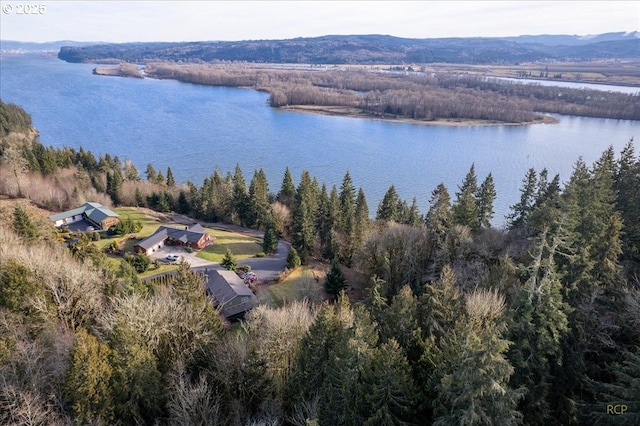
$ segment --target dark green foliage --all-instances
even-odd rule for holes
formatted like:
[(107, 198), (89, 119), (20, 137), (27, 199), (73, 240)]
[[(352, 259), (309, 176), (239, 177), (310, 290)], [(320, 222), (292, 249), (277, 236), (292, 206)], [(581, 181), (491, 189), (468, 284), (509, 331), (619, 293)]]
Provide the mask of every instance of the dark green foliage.
[(546, 232), (541, 235), (532, 248), (532, 260), (526, 272), (528, 278), (520, 290), (509, 313), (509, 337), (514, 343), (507, 354), (516, 371), (510, 381), (513, 388), (525, 387), (528, 391), (519, 406), (526, 424), (547, 424), (552, 420), (549, 397), (554, 369), (562, 367), (562, 340), (569, 330), (568, 315), (570, 308), (563, 300), (561, 292), (562, 284), (555, 270), (554, 255), (559, 244), (558, 240), (547, 241), (548, 236)]
[(138, 221), (134, 221), (129, 217), (125, 217), (120, 220), (116, 225), (113, 232), (117, 235), (124, 235), (132, 233), (139, 232), (142, 228), (142, 224)]
[(271, 214), (270, 210), (269, 189), (266, 175), (262, 169), (255, 172), (249, 187), (249, 196), (250, 210), (247, 218), (249, 226), (256, 229), (264, 229), (267, 223), (270, 219)]
[(28, 269), (14, 259), (9, 258), (0, 269), (0, 306), (17, 313), (29, 314), (32, 310), (28, 303), (30, 298), (42, 293), (43, 288), (35, 282)]
[(286, 263), (287, 268), (291, 270), (296, 268), (301, 265), (301, 261), (296, 249), (292, 247), (291, 247), (287, 256)]
[(170, 187), (175, 186), (175, 180), (173, 174), (173, 173), (170, 167), (167, 168), (166, 185)]
[(632, 273), (640, 271), (640, 190), (640, 158), (636, 155), (632, 139), (624, 148), (617, 163), (617, 168), (614, 186), (617, 193), (616, 203), (621, 215), (623, 225), (622, 232), (622, 255), (624, 259), (628, 261), (630, 273)]
[(15, 206), (13, 214), (13, 228), (16, 233), (25, 239), (31, 241), (35, 240), (39, 234), (38, 230), (31, 220), (26, 210), (19, 206)]
[(245, 226), (249, 225), (251, 220), (250, 201), (242, 171), (239, 165), (237, 163), (233, 177), (233, 190), (232, 197), (234, 210), (237, 217), (237, 221), (241, 226)]
[(126, 261), (133, 266), (137, 273), (142, 273), (146, 271), (149, 267), (151, 263), (151, 261), (149, 257), (142, 253), (139, 253), (135, 255), (126, 255), (125, 258)]
[(337, 258), (334, 258), (331, 263), (331, 267), (329, 271), (326, 276), (324, 284), (325, 291), (330, 294), (336, 296), (343, 290), (347, 287), (346, 279), (338, 261)]
[(266, 225), (266, 227), (263, 238), (262, 247), (264, 253), (269, 254), (273, 252), (277, 249), (278, 243), (278, 238), (277, 231), (275, 227), (273, 220), (269, 220)]
[(429, 230), (435, 234), (439, 247), (443, 247), (444, 245), (446, 235), (453, 223), (450, 196), (446, 187), (442, 182), (431, 192), (430, 206), (425, 219), (425, 223)]
[[(627, 351), (623, 354), (622, 361), (613, 365), (609, 369), (613, 376), (613, 381), (606, 383), (590, 380), (590, 388), (594, 389), (597, 396), (596, 403), (592, 404), (585, 404), (584, 408), (587, 414), (581, 419), (592, 424), (603, 425), (635, 425), (640, 424), (640, 347), (636, 346), (632, 351)], [(617, 406), (615, 413), (612, 406)]]
[(157, 183), (157, 174), (152, 164), (148, 162), (145, 173), (148, 182), (153, 183)]
[(220, 264), (226, 269), (228, 270), (232, 270), (232, 271), (236, 269), (238, 265), (234, 255), (233, 254), (229, 248), (227, 248), (224, 256)]
[(128, 423), (152, 423), (161, 413), (163, 395), (162, 388), (162, 377), (157, 368), (157, 360), (145, 344), (141, 336), (135, 333), (130, 326), (120, 320), (115, 326), (109, 337), (109, 345), (111, 349), (110, 362), (112, 366), (111, 383), (115, 417), (121, 421)]
[(461, 225), (467, 226), (476, 232), (479, 229), (480, 225), (478, 221), (479, 214), (475, 196), (478, 190), (477, 179), (473, 163), (457, 193), (456, 194), (456, 201), (453, 206), (452, 210), (454, 223)]
[(399, 216), (398, 207), (400, 203), (400, 199), (393, 184), (387, 191), (384, 196), (378, 207), (376, 219), (383, 221), (397, 221)]
[(493, 208), (493, 204), (497, 195), (492, 175), (490, 172), (480, 186), (476, 195), (476, 201), (478, 213), (478, 223), (481, 228), (489, 228), (494, 215)]
[(4, 103), (0, 98), (0, 136), (5, 136), (12, 132), (27, 133), (32, 127), (31, 117), (23, 108), (11, 103)]
[(282, 203), (291, 209), (295, 208), (294, 207), (296, 195), (296, 189), (290, 171), (288, 167), (286, 167), (282, 183), (281, 188), (277, 195), (278, 201)]
[(65, 392), (68, 406), (73, 414), (75, 424), (93, 424), (101, 422), (111, 422), (114, 418), (114, 408), (112, 392), (110, 385), (113, 370), (109, 362), (110, 351), (106, 344), (101, 343), (92, 335), (87, 332), (83, 327), (76, 332), (75, 342), (70, 355), (70, 363), (65, 382)]
[(523, 183), (520, 189), (520, 200), (517, 204), (510, 206), (512, 212), (507, 217), (508, 224), (510, 229), (514, 229), (524, 225), (532, 211), (536, 200), (535, 195), (537, 180), (537, 175), (534, 169), (530, 168), (523, 179)]

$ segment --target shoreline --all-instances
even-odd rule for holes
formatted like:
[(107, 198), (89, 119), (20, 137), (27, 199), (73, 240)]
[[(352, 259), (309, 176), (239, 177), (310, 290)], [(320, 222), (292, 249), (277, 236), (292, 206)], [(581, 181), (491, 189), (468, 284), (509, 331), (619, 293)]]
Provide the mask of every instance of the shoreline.
[(289, 105), (291, 106), (275, 107), (282, 110), (304, 113), (353, 118), (358, 118), (395, 123), (418, 124), (418, 125), (437, 126), (459, 127), (466, 126), (519, 126), (541, 124), (555, 124), (560, 121), (553, 117), (546, 115), (541, 115), (541, 119), (536, 121), (513, 123), (472, 119), (438, 119), (430, 121), (413, 119), (411, 118), (387, 114), (368, 113), (356, 107), (329, 106), (307, 105)]

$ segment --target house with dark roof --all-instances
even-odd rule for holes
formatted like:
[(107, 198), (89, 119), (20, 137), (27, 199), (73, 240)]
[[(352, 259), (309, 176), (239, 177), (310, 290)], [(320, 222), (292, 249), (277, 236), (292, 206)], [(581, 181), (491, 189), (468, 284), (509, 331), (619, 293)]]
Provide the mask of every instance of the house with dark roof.
[(189, 247), (195, 250), (200, 250), (214, 243), (214, 237), (208, 234), (202, 226), (197, 223), (187, 227), (179, 228), (164, 226), (159, 227), (156, 232), (147, 238), (140, 241), (134, 247), (134, 252), (149, 255), (166, 245), (174, 245)]
[(226, 270), (216, 270), (210, 269), (205, 273), (206, 289), (206, 293), (214, 298), (214, 306), (218, 308), (223, 316), (228, 320), (237, 319), (243, 317), (246, 312), (258, 306), (259, 302), (256, 296), (252, 291), (235, 272)]
[(77, 208), (49, 216), (49, 219), (54, 222), (56, 227), (67, 226), (77, 222), (84, 221), (96, 229), (106, 230), (113, 226), (117, 225), (119, 221), (119, 215), (107, 207), (98, 203), (88, 202)]

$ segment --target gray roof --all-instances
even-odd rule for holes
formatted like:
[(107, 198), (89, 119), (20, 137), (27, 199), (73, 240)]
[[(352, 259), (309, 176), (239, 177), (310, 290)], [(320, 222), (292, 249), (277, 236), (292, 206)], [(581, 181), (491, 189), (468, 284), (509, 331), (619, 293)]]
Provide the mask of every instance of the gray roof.
[[(228, 318), (252, 309), (258, 305), (258, 299), (251, 290), (235, 272), (224, 270), (210, 270), (208, 273), (207, 292), (213, 296), (218, 304), (222, 306), (222, 314)], [(248, 301), (235, 304), (232, 306), (224, 306), (238, 297), (248, 297)]]
[(146, 250), (169, 238), (185, 243), (192, 242), (198, 242), (206, 232), (202, 226), (198, 224), (194, 224), (187, 229), (164, 226), (159, 227), (154, 234), (145, 239), (140, 241), (136, 245)]
[(82, 214), (84, 213), (89, 219), (99, 224), (103, 220), (109, 217), (119, 217), (119, 215), (107, 207), (98, 203), (88, 202), (77, 208), (56, 214), (49, 216), (49, 220), (56, 221)]

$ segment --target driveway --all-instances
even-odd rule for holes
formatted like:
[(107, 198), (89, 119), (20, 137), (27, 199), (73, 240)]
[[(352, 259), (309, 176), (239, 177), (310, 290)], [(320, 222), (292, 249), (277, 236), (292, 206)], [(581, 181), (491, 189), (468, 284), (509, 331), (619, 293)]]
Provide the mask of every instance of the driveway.
[[(277, 249), (271, 255), (260, 258), (256, 257), (238, 261), (239, 264), (245, 264), (250, 266), (252, 270), (258, 277), (258, 282), (269, 281), (277, 277), (286, 268), (286, 261), (290, 248), (289, 244), (279, 239)], [(223, 269), (219, 263), (212, 262), (196, 257), (197, 252), (187, 253), (183, 248), (172, 246), (164, 246), (151, 255), (151, 259), (157, 259), (162, 262), (168, 262), (165, 257), (170, 254), (180, 255), (195, 271), (202, 271), (208, 269)], [(263, 238), (263, 232), (237, 226), (224, 224), (198, 222), (204, 227), (212, 228), (247, 234), (257, 238)], [(172, 219), (179, 223), (191, 224), (197, 222), (181, 215), (174, 214)]]
[(196, 257), (196, 252), (189, 253), (180, 247), (170, 246), (165, 246), (150, 255), (151, 260), (157, 259), (161, 262), (168, 263), (172, 263), (165, 259), (167, 255), (172, 254), (181, 256), (186, 262), (190, 264), (192, 268), (203, 267), (207, 267), (218, 264)]

